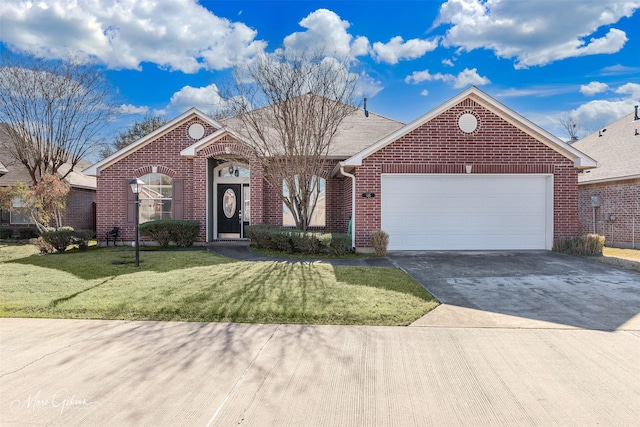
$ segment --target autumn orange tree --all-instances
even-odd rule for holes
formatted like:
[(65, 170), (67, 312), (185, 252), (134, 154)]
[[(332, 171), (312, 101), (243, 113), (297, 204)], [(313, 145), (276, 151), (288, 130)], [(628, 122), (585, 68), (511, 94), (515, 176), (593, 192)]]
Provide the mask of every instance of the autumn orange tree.
[(22, 203), (20, 208), (11, 207), (13, 209), (20, 209), (31, 214), (32, 220), (40, 232), (46, 231), (53, 224), (56, 229), (62, 227), (62, 216), (66, 208), (68, 194), (70, 189), (69, 185), (54, 175), (49, 174), (45, 174), (37, 184), (30, 187), (22, 183), (17, 183), (8, 191), (4, 190), (0, 196), (0, 202), (3, 206), (10, 207), (13, 200), (17, 199)]

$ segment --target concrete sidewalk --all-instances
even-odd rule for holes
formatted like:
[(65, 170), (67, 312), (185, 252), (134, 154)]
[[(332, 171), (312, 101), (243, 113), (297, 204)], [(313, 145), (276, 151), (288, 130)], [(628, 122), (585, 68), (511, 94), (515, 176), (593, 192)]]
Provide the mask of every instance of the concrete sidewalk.
[(557, 329), (366, 327), (181, 323), (35, 319), (0, 319), (0, 425), (199, 426), (247, 425), (252, 426), (305, 425), (309, 426), (526, 425), (600, 425), (635, 426), (640, 418), (640, 332)]

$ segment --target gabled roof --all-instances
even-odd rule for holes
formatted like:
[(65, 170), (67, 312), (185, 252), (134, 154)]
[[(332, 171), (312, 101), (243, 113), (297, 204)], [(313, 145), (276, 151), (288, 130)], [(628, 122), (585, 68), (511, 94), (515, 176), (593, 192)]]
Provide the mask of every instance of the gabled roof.
[(102, 160), (92, 165), (83, 171), (85, 175), (99, 176), (101, 170), (106, 168), (132, 153), (143, 147), (162, 135), (167, 133), (182, 123), (195, 117), (197, 117), (216, 128), (222, 128), (222, 125), (196, 108), (193, 107), (154, 131)]
[(636, 113), (632, 113), (574, 143), (574, 147), (598, 160), (598, 168), (579, 175), (578, 182), (582, 184), (640, 178), (640, 120), (634, 120)]
[(197, 154), (197, 152), (221, 139), (225, 136), (230, 135), (240, 141), (245, 142), (243, 138), (238, 134), (234, 131), (227, 127), (223, 127), (209, 135), (199, 140), (190, 146), (184, 149), (179, 154), (186, 157), (195, 157)]
[[(358, 108), (353, 107), (353, 111), (345, 117), (340, 124), (338, 131), (333, 137), (331, 144), (329, 148), (328, 157), (336, 159), (345, 159), (359, 152), (385, 136), (391, 134), (404, 126), (404, 123), (385, 117), (381, 115)], [(251, 139), (241, 121), (237, 116), (221, 120), (229, 129), (234, 129), (244, 142), (252, 140)], [(270, 132), (264, 133), (277, 138), (278, 132), (272, 128)], [(270, 114), (269, 107), (263, 107), (267, 114)], [(272, 147), (276, 146), (275, 141)], [(308, 96), (303, 94), (301, 97)]]
[[(10, 155), (7, 146), (6, 135), (0, 130), (0, 187), (9, 187), (19, 182), (31, 185), (32, 179), (26, 167), (16, 159)], [(72, 187), (93, 190), (97, 187), (95, 178), (85, 175), (80, 171), (84, 168), (88, 167), (90, 163), (81, 159), (76, 165), (73, 171), (68, 174), (64, 180)], [(67, 173), (70, 167), (69, 163), (63, 165), (59, 168), (58, 175), (61, 176)], [(1, 123), (0, 126), (9, 126), (5, 123)]]
[(468, 98), (478, 103), (503, 119), (574, 162), (575, 168), (593, 168), (597, 166), (596, 161), (507, 107), (474, 86), (472, 86), (434, 109), (363, 150), (341, 163), (345, 167), (350, 168), (361, 166), (363, 159), (371, 155), (424, 124)]

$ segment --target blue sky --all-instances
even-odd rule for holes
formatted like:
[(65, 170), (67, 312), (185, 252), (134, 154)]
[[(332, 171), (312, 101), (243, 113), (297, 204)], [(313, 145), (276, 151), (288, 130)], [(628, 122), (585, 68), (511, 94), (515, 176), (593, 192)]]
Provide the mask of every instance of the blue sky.
[(95, 0), (0, 1), (0, 39), (4, 48), (17, 52), (30, 51), (49, 58), (58, 58), (72, 52), (104, 67), (122, 97), (123, 124), (139, 119), (146, 113), (175, 117), (193, 105), (209, 113), (219, 101), (217, 89), (231, 78), (230, 68), (249, 60), (258, 53), (284, 49), (314, 51), (322, 45), (333, 55), (348, 54), (355, 59), (352, 71), (360, 73), (360, 91), (371, 111), (405, 122), (413, 120), (473, 84), (532, 121), (560, 137), (567, 139), (558, 119), (570, 113), (576, 117), (583, 132), (591, 132), (631, 112), (640, 99), (640, 0), (568, 0), (324, 1)]

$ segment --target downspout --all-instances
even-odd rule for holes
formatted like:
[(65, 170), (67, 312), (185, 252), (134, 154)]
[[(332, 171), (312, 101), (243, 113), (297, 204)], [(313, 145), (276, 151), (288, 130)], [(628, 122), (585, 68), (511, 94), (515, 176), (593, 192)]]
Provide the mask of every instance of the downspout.
[(355, 243), (356, 229), (356, 182), (355, 175), (348, 173), (344, 170), (344, 166), (340, 163), (340, 173), (344, 176), (351, 178), (352, 182), (352, 213), (351, 217), (352, 225), (352, 248), (354, 251), (356, 247)]

